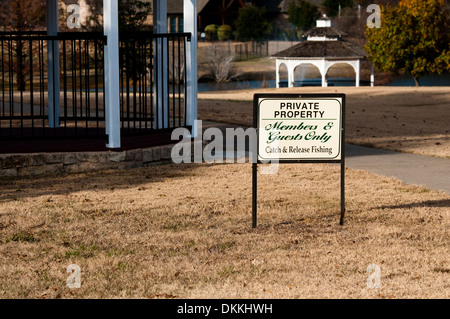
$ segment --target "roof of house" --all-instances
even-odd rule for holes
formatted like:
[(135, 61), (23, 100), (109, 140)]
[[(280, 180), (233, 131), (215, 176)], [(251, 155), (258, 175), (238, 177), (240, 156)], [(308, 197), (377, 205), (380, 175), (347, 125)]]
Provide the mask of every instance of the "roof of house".
[(167, 12), (168, 14), (172, 14), (183, 13), (183, 0), (168, 0), (167, 3)]
[(197, 3), (197, 12), (201, 12), (208, 3), (211, 0), (198, 0)]
[(329, 58), (363, 58), (367, 56), (367, 53), (361, 48), (347, 41), (304, 41), (292, 47), (274, 54), (273, 57), (284, 58), (322, 58), (320, 57)]
[[(167, 0), (167, 13), (170, 14), (183, 14), (184, 0)], [(197, 11), (199, 14), (210, 0), (197, 0)]]
[[(255, 0), (247, 2), (253, 2), (256, 6), (260, 7), (264, 7), (268, 13), (284, 13), (288, 11), (289, 3), (294, 0)], [(184, 0), (167, 0), (167, 10), (168, 14), (183, 14), (183, 4)], [(201, 13), (204, 8), (209, 2), (214, 0), (197, 0), (197, 12)]]

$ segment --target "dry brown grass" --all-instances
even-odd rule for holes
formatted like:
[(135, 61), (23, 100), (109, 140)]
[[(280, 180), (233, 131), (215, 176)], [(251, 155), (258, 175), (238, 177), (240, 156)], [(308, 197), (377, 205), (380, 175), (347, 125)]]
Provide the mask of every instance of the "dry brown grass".
[(450, 158), (450, 135), (449, 131), (450, 91), (447, 87), (376, 87), (372, 88), (366, 87), (355, 88), (351, 87), (327, 88), (313, 87), (315, 88), (267, 89), (223, 92), (201, 93), (199, 97), (199, 118), (207, 120), (221, 120), (226, 122), (249, 126), (253, 124), (253, 110), (252, 99), (254, 93), (345, 93), (347, 97), (346, 104), (346, 140), (351, 143), (385, 149), (439, 157)]
[[(259, 228), (251, 229), (251, 166), (247, 164), (174, 164), (120, 171), (23, 179), (10, 179), (0, 181), (0, 298), (336, 298), (450, 298), (450, 266), (448, 258), (450, 196), (416, 186), (407, 186), (394, 179), (376, 176), (363, 171), (347, 170), (347, 210), (345, 226), (339, 226), (339, 166), (323, 164), (282, 165), (277, 175), (259, 175)], [(68, 264), (78, 264), (81, 268), (81, 288), (69, 290), (66, 286)], [(381, 289), (368, 289), (366, 269), (371, 263), (381, 266)]]
[[(5, 179), (0, 182), (0, 298), (322, 298), (450, 298), (449, 234), (450, 224), (450, 197), (444, 193), (402, 183), (395, 179), (376, 176), (364, 171), (346, 170), (346, 224), (339, 227), (339, 166), (323, 164), (281, 165), (278, 174), (259, 176), (259, 228), (251, 229), (251, 166), (247, 164), (168, 164), (130, 170), (59, 176)], [(448, 158), (448, 124), (446, 118), (450, 98), (448, 90), (436, 88), (340, 88), (335, 91), (347, 93), (347, 139), (353, 142)], [(254, 91), (217, 94), (201, 94), (199, 106), (200, 118), (248, 125), (252, 123), (252, 98)], [(74, 263), (81, 267), (81, 289), (66, 288), (66, 267)], [(381, 266), (381, 289), (368, 289), (366, 269), (371, 263)], [(275, 91), (282, 92), (326, 92), (320, 88)]]

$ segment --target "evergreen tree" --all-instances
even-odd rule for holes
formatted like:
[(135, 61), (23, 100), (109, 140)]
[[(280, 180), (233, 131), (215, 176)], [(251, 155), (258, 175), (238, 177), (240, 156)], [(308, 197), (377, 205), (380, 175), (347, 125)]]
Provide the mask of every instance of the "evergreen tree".
[(320, 13), (317, 7), (309, 2), (301, 0), (297, 1), (293, 0), (290, 4), (288, 9), (289, 21), (298, 28), (303, 31), (307, 31), (315, 25), (315, 21), (320, 17)]
[(248, 4), (243, 8), (239, 9), (238, 19), (235, 22), (236, 32), (236, 36), (238, 40), (243, 41), (247, 41), (251, 40), (258, 41), (262, 41), (271, 33), (272, 29), (272, 25), (270, 24), (265, 16), (266, 11), (265, 8), (261, 8)]
[(341, 9), (345, 7), (352, 7), (354, 4), (353, 0), (323, 0), (322, 4), (327, 10), (328, 15), (332, 17), (338, 15), (339, 9), (339, 4), (341, 7)]

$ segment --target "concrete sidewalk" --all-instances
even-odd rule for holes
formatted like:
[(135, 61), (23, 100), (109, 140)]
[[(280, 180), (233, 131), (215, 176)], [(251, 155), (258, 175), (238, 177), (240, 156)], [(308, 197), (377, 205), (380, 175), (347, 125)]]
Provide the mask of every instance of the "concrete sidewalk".
[[(432, 157), (371, 148), (354, 145), (346, 144), (345, 148), (346, 152), (345, 164), (348, 168), (365, 170), (375, 174), (390, 177), (394, 177), (408, 184), (420, 185), (431, 189), (443, 191), (450, 195), (450, 159)], [(234, 128), (241, 127), (247, 130), (247, 127), (237, 125), (207, 121), (203, 121), (203, 130), (212, 127), (220, 128), (223, 133), (226, 128)], [(246, 151), (248, 151), (248, 145), (246, 145)]]
[(366, 170), (375, 174), (396, 178), (408, 184), (412, 184), (424, 186), (431, 189), (441, 190), (450, 195), (450, 159), (440, 158), (390, 151), (346, 144), (346, 166), (353, 169), (359, 169)]

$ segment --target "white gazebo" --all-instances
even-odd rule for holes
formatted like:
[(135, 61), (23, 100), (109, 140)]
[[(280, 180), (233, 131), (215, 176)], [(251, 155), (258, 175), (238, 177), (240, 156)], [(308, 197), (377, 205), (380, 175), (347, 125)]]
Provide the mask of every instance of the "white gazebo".
[[(288, 87), (293, 87), (295, 82), (294, 72), (297, 67), (303, 64), (311, 64), (317, 67), (321, 73), (322, 81), (322, 87), (328, 87), (327, 76), (328, 70), (335, 64), (343, 63), (352, 66), (356, 75), (356, 87), (360, 87), (360, 75), (362, 63), (368, 62), (366, 53), (363, 49), (349, 42), (343, 40), (343, 33), (333, 28), (330, 19), (325, 16), (316, 22), (316, 27), (303, 35), (308, 39), (288, 49), (279, 52), (272, 56), (276, 58), (276, 86), (279, 87), (280, 79), (280, 66), (284, 64), (286, 66), (288, 74)], [(372, 86), (374, 86), (374, 69), (371, 63), (372, 71), (370, 81)]]
[[(104, 34), (108, 40), (104, 48), (105, 64), (105, 85), (104, 89), (105, 101), (106, 133), (108, 136), (107, 148), (121, 148), (120, 123), (119, 48), (118, 7), (118, 0), (103, 0), (103, 10)], [(187, 99), (186, 124), (194, 129), (194, 122), (197, 118), (197, 0), (183, 0), (184, 31), (191, 34), (190, 41), (186, 41), (186, 93)], [(59, 99), (55, 97), (59, 95), (59, 61), (51, 58), (59, 55), (58, 41), (54, 41), (48, 48), (49, 74), (48, 78), (49, 114), (49, 127), (59, 127)], [(167, 5), (166, 0), (153, 0), (154, 24), (154, 33), (160, 34), (168, 32), (167, 13)], [(155, 102), (155, 108), (161, 108), (168, 94), (167, 79), (165, 68), (155, 66), (156, 93)], [(47, 33), (52, 37), (58, 34), (58, 0), (47, 0)], [(155, 53), (158, 65), (164, 65), (165, 57), (159, 52), (164, 52), (162, 48), (168, 44), (164, 39), (158, 39), (155, 45)], [(166, 118), (155, 118), (157, 128), (163, 128), (168, 127)]]

